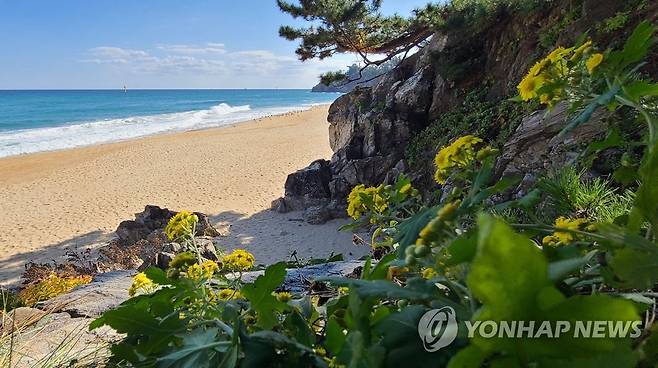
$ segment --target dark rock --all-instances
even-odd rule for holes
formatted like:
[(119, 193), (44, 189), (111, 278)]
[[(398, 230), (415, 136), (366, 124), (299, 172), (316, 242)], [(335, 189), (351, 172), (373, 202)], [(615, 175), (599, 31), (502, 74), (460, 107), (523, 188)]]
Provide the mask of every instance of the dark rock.
[[(160, 251), (156, 252), (152, 261), (148, 266), (155, 266), (162, 269), (166, 269), (171, 261), (177, 254), (188, 251), (191, 252), (195, 251), (188, 246), (173, 242), (171, 243), (164, 244)], [(196, 245), (199, 249), (202, 258), (217, 261), (218, 257), (216, 247), (212, 237), (196, 237), (195, 240)]]
[(290, 197), (321, 198), (326, 198), (330, 195), (328, 186), (331, 176), (328, 160), (316, 160), (307, 167), (289, 175), (285, 184), (285, 196)]
[(168, 268), (171, 261), (175, 258), (176, 254), (164, 251), (157, 253), (155, 257), (155, 266), (159, 268), (164, 270)]
[(524, 175), (530, 173), (534, 174), (569, 164), (577, 156), (576, 151), (580, 151), (582, 145), (586, 145), (604, 135), (607, 129), (603, 119), (604, 113), (600, 111), (595, 114), (590, 121), (563, 135), (559, 134), (567, 125), (569, 118), (566, 104), (560, 104), (551, 111), (539, 111), (523, 120), (520, 125), (504, 146), (502, 154), (496, 163), (496, 171), (500, 176), (515, 175)]
[[(279, 290), (282, 290), (299, 293), (307, 292), (314, 280), (320, 277), (346, 277), (351, 274), (359, 267), (364, 266), (364, 261), (340, 261), (308, 266), (300, 268), (293, 268), (287, 269), (286, 277)], [(263, 275), (265, 271), (252, 271), (243, 274), (242, 279), (245, 282), (253, 282), (259, 276)]]
[[(135, 220), (129, 220), (121, 222), (115, 232), (121, 245), (131, 245), (140, 240), (146, 239), (156, 231), (162, 231), (166, 226), (170, 218), (175, 216), (178, 212), (151, 205), (147, 205), (144, 211), (135, 215)], [(214, 228), (205, 214), (195, 212), (199, 220), (196, 236), (220, 236), (221, 234)], [(156, 232), (155, 236), (159, 236)]]
[(400, 85), (395, 93), (394, 98), (396, 111), (403, 112), (409, 112), (417, 114), (425, 114), (429, 108), (432, 97), (432, 91), (434, 75), (434, 69), (430, 64), (417, 71), (411, 78), (410, 78)]

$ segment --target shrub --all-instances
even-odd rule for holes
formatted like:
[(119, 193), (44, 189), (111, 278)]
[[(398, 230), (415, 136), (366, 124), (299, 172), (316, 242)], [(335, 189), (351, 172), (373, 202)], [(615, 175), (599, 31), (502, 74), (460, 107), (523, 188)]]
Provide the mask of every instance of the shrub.
[(578, 171), (573, 167), (569, 166), (563, 168), (556, 173), (540, 180), (537, 187), (549, 195), (549, 199), (554, 207), (554, 212), (571, 214), (587, 218), (593, 221), (602, 222), (612, 222), (617, 218), (630, 212), (634, 198), (633, 191), (627, 190), (621, 193), (608, 182), (600, 178), (594, 178), (590, 180), (582, 180), (583, 172)]
[(92, 277), (88, 275), (74, 276), (69, 276), (61, 277), (55, 274), (52, 274), (47, 278), (34, 284), (29, 285), (19, 292), (18, 297), (23, 305), (30, 306), (34, 305), (39, 302), (50, 299), (67, 292), (78, 286), (91, 282)]

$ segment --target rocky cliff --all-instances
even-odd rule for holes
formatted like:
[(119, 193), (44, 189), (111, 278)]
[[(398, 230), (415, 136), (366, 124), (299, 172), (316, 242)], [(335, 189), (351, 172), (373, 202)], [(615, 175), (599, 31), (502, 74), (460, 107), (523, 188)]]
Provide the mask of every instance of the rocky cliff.
[[(586, 0), (565, 1), (548, 2), (542, 9), (513, 13), (502, 11), (485, 22), (470, 22), (452, 25), (449, 30), (436, 32), (428, 45), (383, 77), (375, 86), (356, 89), (336, 100), (328, 114), (330, 144), (334, 154), (330, 161), (319, 160), (289, 176), (285, 185), (285, 196), (273, 203), (273, 209), (278, 211), (305, 210), (306, 221), (318, 223), (333, 217), (344, 216), (345, 200), (351, 189), (358, 184), (375, 185), (393, 180), (402, 172), (411, 175), (416, 185), (422, 188), (431, 187), (431, 158), (439, 147), (461, 134), (478, 134), (504, 151), (497, 164), (498, 175), (519, 174), (525, 178), (512, 196), (521, 194), (541, 172), (552, 166), (566, 164), (578, 154), (584, 144), (604, 135), (609, 116), (602, 116), (563, 137), (557, 135), (565, 125), (567, 116), (564, 107), (558, 107), (548, 114), (521, 103), (509, 103), (508, 98), (515, 95), (518, 82), (535, 61), (558, 45), (571, 46), (580, 35), (586, 32), (602, 47), (619, 45), (640, 20), (658, 18), (658, 3), (643, 1)], [(607, 20), (620, 14), (627, 16), (621, 29), (611, 32), (606, 29)], [(658, 58), (654, 53), (645, 71), (656, 76)], [(474, 110), (468, 97), (474, 94), (482, 109)], [(455, 112), (466, 103), (467, 114)]]

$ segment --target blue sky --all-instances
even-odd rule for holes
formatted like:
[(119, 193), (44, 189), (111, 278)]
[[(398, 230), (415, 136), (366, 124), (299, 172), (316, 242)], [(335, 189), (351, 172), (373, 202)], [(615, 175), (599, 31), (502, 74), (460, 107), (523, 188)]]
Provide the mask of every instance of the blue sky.
[[(278, 27), (283, 24), (295, 24), (291, 17), (278, 11), (274, 0), (4, 0), (0, 0), (0, 44), (3, 50), (0, 60), (0, 89), (117, 88), (125, 84), (131, 88), (306, 88), (316, 84), (318, 74), (344, 67), (357, 59), (352, 55), (344, 55), (323, 61), (299, 62), (294, 55), (296, 44), (278, 37)], [(406, 14), (429, 0), (384, 0), (384, 12)]]

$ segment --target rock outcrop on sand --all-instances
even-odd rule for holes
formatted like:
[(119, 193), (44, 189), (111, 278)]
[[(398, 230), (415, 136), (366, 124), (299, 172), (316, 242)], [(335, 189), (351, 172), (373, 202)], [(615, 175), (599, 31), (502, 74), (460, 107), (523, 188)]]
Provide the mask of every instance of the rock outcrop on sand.
[[(500, 14), (493, 24), (467, 29), (457, 25), (449, 31), (434, 34), (428, 45), (383, 77), (375, 86), (358, 88), (336, 100), (331, 107), (328, 115), (330, 144), (334, 153), (331, 161), (315, 161), (308, 167), (291, 174), (286, 183), (284, 197), (273, 202), (273, 209), (280, 212), (303, 209), (309, 214), (305, 218), (312, 223), (319, 223), (333, 217), (345, 217), (346, 196), (357, 184), (376, 185), (393, 181), (402, 171), (414, 178), (431, 177), (431, 167), (411, 170), (405, 160), (405, 150), (413, 138), (461, 102), (466, 92), (486, 86), (486, 100), (500, 101), (516, 94), (516, 86), (523, 75), (547, 49), (540, 45), (539, 37), (555, 26), (546, 19), (561, 19), (563, 10), (568, 8), (568, 0), (547, 9), (530, 15)], [(502, 149), (504, 153), (497, 165), (499, 175), (517, 174), (533, 179), (551, 166), (564, 164), (581, 150), (581, 145), (605, 134), (605, 127), (596, 119), (568, 135), (558, 135), (568, 119), (563, 106), (547, 115), (547, 111), (537, 111), (521, 119)], [(566, 25), (556, 37), (555, 46), (573, 44), (577, 36), (590, 29), (601, 20), (614, 15), (624, 7), (623, 2), (607, 1), (584, 1), (578, 20)], [(495, 129), (490, 129), (487, 139), (495, 140)], [(655, 3), (647, 12), (657, 12)], [(604, 45), (607, 40), (601, 38), (598, 43)], [(468, 132), (459, 132), (453, 139)]]
[[(189, 250), (180, 244), (169, 241), (163, 231), (170, 219), (178, 212), (152, 205), (147, 205), (143, 212), (136, 214), (134, 220), (122, 221), (115, 232), (116, 238), (98, 250), (100, 255), (97, 262), (99, 270), (106, 271), (121, 269), (144, 269), (151, 266), (158, 266), (165, 269), (170, 261), (177, 254)], [(222, 235), (218, 230), (214, 228), (205, 214), (196, 212), (195, 213), (199, 219), (196, 229), (195, 239), (203, 257), (213, 260), (217, 260), (217, 252), (213, 239)]]

